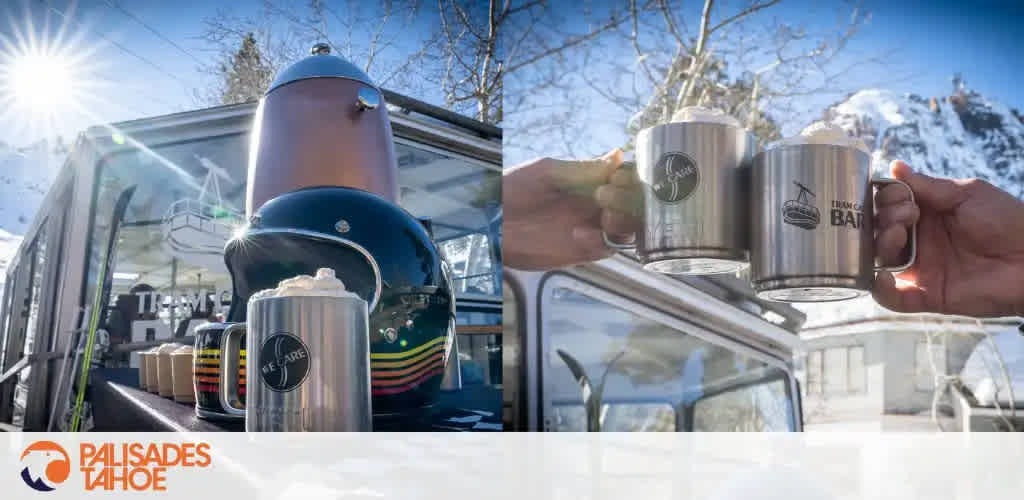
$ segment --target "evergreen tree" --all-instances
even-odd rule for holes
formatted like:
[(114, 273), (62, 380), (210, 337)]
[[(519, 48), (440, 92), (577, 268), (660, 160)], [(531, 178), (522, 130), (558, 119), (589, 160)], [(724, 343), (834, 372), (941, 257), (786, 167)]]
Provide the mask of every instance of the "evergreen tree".
[(268, 88), (274, 77), (274, 68), (263, 56), (254, 35), (250, 32), (243, 38), (239, 50), (219, 64), (218, 70), (221, 76), (221, 84), (220, 99), (223, 104), (234, 104), (258, 100)]

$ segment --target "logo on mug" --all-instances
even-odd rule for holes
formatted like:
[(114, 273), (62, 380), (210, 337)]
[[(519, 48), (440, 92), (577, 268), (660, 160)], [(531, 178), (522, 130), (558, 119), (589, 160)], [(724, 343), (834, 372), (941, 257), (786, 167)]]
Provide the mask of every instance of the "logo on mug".
[(700, 175), (696, 162), (686, 154), (678, 152), (670, 152), (661, 156), (653, 171), (653, 183), (652, 187), (657, 198), (666, 203), (676, 203), (686, 199), (695, 191), (700, 181)]
[(817, 208), (809, 202), (809, 197), (814, 198), (817, 196), (808, 188), (799, 182), (794, 181), (794, 184), (799, 188), (799, 192), (795, 200), (789, 200), (784, 203), (782, 209), (782, 213), (784, 222), (807, 230), (812, 230), (816, 228), (820, 221), (820, 214)]
[(263, 380), (271, 390), (282, 392), (292, 391), (302, 383), (308, 374), (310, 366), (309, 351), (305, 344), (296, 336), (286, 333), (279, 333), (267, 338), (260, 350), (260, 374)]

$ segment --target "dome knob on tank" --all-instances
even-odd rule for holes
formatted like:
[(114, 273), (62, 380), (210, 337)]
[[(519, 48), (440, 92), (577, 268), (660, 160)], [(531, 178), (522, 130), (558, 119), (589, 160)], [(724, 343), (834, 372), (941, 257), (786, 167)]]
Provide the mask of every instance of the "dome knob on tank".
[(287, 192), (314, 186), (339, 186), (365, 190), (397, 203), (397, 171), (391, 126), (380, 90), (363, 70), (351, 62), (331, 54), (329, 44), (317, 43), (311, 49), (311, 54), (280, 71), (260, 101), (252, 131), (245, 212), (249, 217), (267, 201)]

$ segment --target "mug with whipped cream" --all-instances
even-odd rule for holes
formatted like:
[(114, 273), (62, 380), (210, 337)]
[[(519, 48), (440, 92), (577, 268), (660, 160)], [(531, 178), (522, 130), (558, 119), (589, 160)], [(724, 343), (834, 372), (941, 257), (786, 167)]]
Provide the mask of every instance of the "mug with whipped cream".
[(748, 171), (757, 144), (754, 136), (742, 127), (737, 119), (719, 110), (694, 106), (678, 109), (669, 123), (661, 124), (639, 131), (636, 142), (636, 173), (642, 187), (643, 203), (640, 214), (642, 223), (633, 245), (606, 240), (607, 245), (621, 249), (636, 249), (637, 256), (646, 269), (667, 274), (710, 274), (734, 272), (745, 267), (749, 260), (748, 227)]
[[(332, 269), (320, 268), (315, 277), (303, 275), (281, 281), (277, 287), (255, 293), (249, 299), (246, 322), (230, 326), (223, 334), (220, 381), (221, 405), (229, 413), (245, 416), (246, 431), (372, 431), (371, 407), (368, 318), (367, 302), (347, 289)], [(243, 332), (246, 338), (247, 375), (245, 408), (240, 408), (235, 361)]]
[(751, 281), (759, 297), (783, 302), (815, 302), (851, 299), (869, 293), (877, 270), (900, 271), (911, 266), (916, 258), (916, 227), (910, 228), (906, 262), (899, 266), (880, 266), (874, 260), (874, 187), (889, 184), (901, 184), (914, 197), (908, 185), (895, 179), (871, 178), (871, 154), (866, 144), (858, 138), (850, 136), (842, 128), (817, 121), (797, 135), (771, 144), (754, 158), (751, 180), (750, 240), (751, 244)]

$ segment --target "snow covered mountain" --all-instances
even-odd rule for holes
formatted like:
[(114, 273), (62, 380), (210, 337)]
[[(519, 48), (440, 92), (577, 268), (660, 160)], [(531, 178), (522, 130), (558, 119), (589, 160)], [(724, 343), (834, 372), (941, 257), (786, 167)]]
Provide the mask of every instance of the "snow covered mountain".
[[(864, 140), (873, 151), (872, 160), (875, 172), (887, 174), (890, 160), (901, 159), (916, 169), (930, 175), (958, 178), (981, 178), (1024, 200), (1024, 124), (1022, 115), (997, 101), (965, 88), (959, 80), (954, 78), (955, 92), (952, 96), (926, 99), (913, 94), (896, 94), (886, 90), (868, 89), (859, 91), (825, 110), (823, 119)], [(822, 304), (803, 304), (795, 306), (807, 314), (806, 329), (849, 320), (875, 317), (890, 313), (879, 306), (869, 296), (852, 301)]]
[(857, 92), (824, 112), (824, 120), (839, 126), (864, 140), (873, 150), (874, 169), (887, 171), (889, 161), (900, 158), (916, 169), (932, 175), (960, 178), (974, 177), (986, 180), (1020, 198), (1024, 198), (1024, 125), (1021, 114), (997, 101), (965, 88), (957, 81), (957, 89), (953, 96), (927, 99), (913, 94), (898, 95), (884, 90), (870, 89)]

